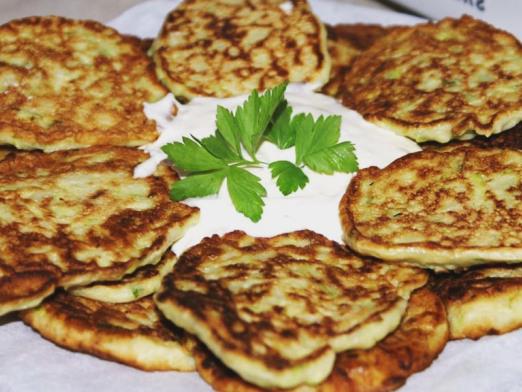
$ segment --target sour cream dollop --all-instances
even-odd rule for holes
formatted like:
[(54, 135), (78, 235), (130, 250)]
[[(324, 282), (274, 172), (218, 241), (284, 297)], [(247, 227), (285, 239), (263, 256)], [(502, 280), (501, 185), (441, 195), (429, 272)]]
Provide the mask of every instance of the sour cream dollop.
[[(249, 169), (259, 177), (268, 194), (266, 198), (263, 216), (259, 222), (253, 223), (234, 209), (224, 184), (219, 195), (202, 198), (187, 199), (185, 203), (201, 208), (201, 221), (173, 246), (173, 250), (178, 254), (201, 241), (204, 237), (236, 230), (242, 230), (253, 236), (270, 236), (294, 230), (310, 229), (339, 242), (343, 239), (338, 213), (338, 204), (353, 174), (321, 175), (306, 169), (304, 170), (310, 181), (305, 188), (285, 197), (279, 192), (267, 168)], [(331, 97), (312, 91), (308, 85), (289, 84), (284, 95), (293, 110), (293, 115), (300, 113), (310, 113), (316, 118), (321, 115), (340, 115), (342, 119), (340, 141), (351, 141), (354, 145), (360, 168), (372, 166), (384, 167), (397, 158), (420, 149), (415, 142), (365, 121), (358, 113), (345, 107)], [(156, 121), (161, 136), (154, 142), (142, 148), (150, 154), (150, 158), (135, 168), (135, 177), (144, 177), (152, 174), (158, 164), (167, 157), (160, 148), (164, 145), (192, 135), (200, 139), (212, 134), (216, 131), (215, 116), (218, 104), (232, 110), (247, 100), (247, 95), (223, 99), (204, 97), (195, 98), (187, 104), (181, 104), (170, 94), (158, 102), (144, 105), (147, 117)], [(273, 144), (264, 142), (256, 154), (259, 160), (269, 162), (280, 160), (294, 161), (294, 149), (280, 150)], [(172, 115), (173, 104), (178, 107), (176, 116)]]

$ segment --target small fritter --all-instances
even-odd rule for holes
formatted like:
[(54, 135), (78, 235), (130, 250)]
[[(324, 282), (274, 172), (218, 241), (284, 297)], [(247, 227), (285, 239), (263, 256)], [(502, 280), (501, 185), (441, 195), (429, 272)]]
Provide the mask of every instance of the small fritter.
[(94, 355), (101, 358), (114, 361), (148, 371), (166, 371), (170, 370), (187, 371), (194, 371), (195, 364), (191, 352), (191, 338), (182, 331), (174, 328), (157, 310), (151, 296), (125, 304), (113, 304), (87, 299), (62, 292), (58, 292), (38, 307), (21, 312), (22, 320), (51, 342), (68, 349)]
[(515, 37), (486, 23), (467, 16), (457, 19), (447, 18), (435, 23), (420, 24), (412, 27), (397, 28), (381, 39), (356, 59), (345, 79), (343, 103), (361, 113), (368, 120), (420, 142), (433, 140), (444, 143), (452, 139), (469, 138), (476, 134), (488, 136), (511, 128), (522, 120), (522, 45)]
[(522, 327), (522, 266), (510, 265), (512, 266), (495, 266), (477, 267), (459, 274), (440, 274), (437, 278), (435, 287), (445, 304), (447, 310), (451, 339), (460, 339), (464, 338), (477, 339), (485, 335), (506, 333)]
[(285, 81), (310, 83), (318, 88), (328, 81), (330, 69), (330, 58), (327, 50), (326, 29), (313, 13), (305, 0), (281, 0), (252, 2), (244, 0), (185, 0), (168, 15), (158, 38), (154, 42), (152, 50), (158, 76), (176, 96), (189, 99), (195, 96), (207, 96), (226, 97), (250, 93), (253, 89), (262, 90), (273, 87)]
[[(372, 348), (365, 350), (351, 350), (338, 354), (333, 371), (327, 379), (317, 386), (299, 386), (286, 392), (334, 392), (339, 391), (362, 392), (381, 392), (394, 390), (404, 384), (409, 376), (428, 367), (443, 349), (448, 339), (448, 327), (444, 306), (438, 296), (428, 289), (423, 288), (416, 291), (411, 295), (405, 315), (397, 329)], [(264, 390), (242, 380), (236, 373), (226, 367), (207, 349), (200, 343), (193, 352), (198, 373), (214, 390), (222, 392), (258, 392)]]
[(378, 39), (388, 33), (390, 29), (382, 26), (369, 24), (339, 24), (331, 26), (326, 24), (328, 44), (328, 49), (332, 62), (329, 81), (321, 90), (324, 94), (339, 98), (343, 91), (342, 86), (346, 74), (350, 69), (352, 63), (361, 52), (368, 48)]
[(522, 263), (522, 151), (513, 149), (483, 148), (469, 146), (444, 150), (427, 150), (407, 155), (397, 160), (382, 170), (375, 167), (362, 170), (353, 178), (340, 204), (340, 212), (346, 244), (357, 252), (395, 262), (406, 262), (438, 270), (452, 269), (487, 263)]
[(178, 178), (168, 165), (160, 165), (151, 177), (140, 179), (133, 178), (133, 168), (149, 156), (144, 152), (126, 147), (92, 147), (87, 149), (57, 152), (46, 154), (39, 152), (23, 152), (12, 154), (0, 162), (0, 315), (34, 306), (53, 291), (56, 286), (69, 287), (89, 284), (96, 281), (116, 280), (144, 265), (157, 263), (166, 250), (198, 219), (199, 209), (170, 201), (169, 185)]
[(310, 231), (299, 231), (268, 238), (255, 238), (238, 231), (221, 236), (209, 237), (183, 254), (175, 266), (172, 274), (167, 275), (155, 299), (160, 311), (178, 326), (197, 336), (220, 360), (246, 380), (258, 386), (270, 388), (290, 388), (302, 384), (316, 384), (324, 380), (331, 372), (337, 352), (350, 349), (371, 347), (398, 326), (407, 306), (409, 296), (413, 290), (425, 284), (427, 276), (421, 269), (384, 264), (376, 260), (363, 259), (351, 253), (340, 245)]
[(157, 264), (147, 265), (139, 268), (131, 274), (124, 277), (120, 281), (100, 282), (82, 287), (73, 288), (69, 291), (74, 295), (99, 301), (114, 303), (124, 303), (131, 302), (144, 297), (155, 293), (159, 288), (163, 277), (171, 271), (177, 259), (175, 254), (172, 251), (168, 250)]
[(146, 118), (143, 109), (143, 103), (156, 101), (165, 95), (167, 91), (156, 77), (152, 62), (147, 56), (139, 39), (120, 35), (117, 31), (93, 21), (73, 20), (54, 16), (26, 18), (12, 21), (0, 27), (0, 144), (9, 144), (21, 149), (41, 149), (47, 152), (97, 145), (138, 146), (155, 140), (158, 136), (155, 122)]

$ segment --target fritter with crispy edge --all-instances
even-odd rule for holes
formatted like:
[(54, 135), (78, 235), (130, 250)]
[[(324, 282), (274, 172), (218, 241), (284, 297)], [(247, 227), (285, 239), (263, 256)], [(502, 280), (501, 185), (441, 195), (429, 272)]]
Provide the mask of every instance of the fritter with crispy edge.
[(509, 266), (492, 266), (476, 267), (462, 273), (442, 274), (436, 277), (436, 290), (444, 302), (447, 309), (451, 340), (464, 338), (477, 339), (485, 335), (506, 333), (522, 327), (522, 266), (511, 265)]
[(374, 260), (360, 258), (340, 245), (310, 231), (299, 231), (268, 238), (255, 238), (237, 231), (225, 235), (209, 237), (184, 253), (176, 264), (172, 273), (166, 276), (155, 299), (160, 311), (178, 326), (197, 336), (223, 363), (251, 383), (265, 388), (289, 388), (304, 384), (317, 384), (324, 380), (332, 370), (337, 353), (350, 349), (371, 347), (398, 326), (407, 306), (410, 293), (427, 282), (427, 274), (420, 269), (387, 264)]
[(177, 97), (189, 99), (195, 96), (207, 96), (226, 97), (250, 93), (253, 89), (264, 90), (286, 81), (310, 83), (318, 88), (328, 81), (330, 69), (330, 59), (327, 49), (326, 30), (314, 14), (305, 0), (251, 2), (244, 0), (186, 0), (167, 16), (161, 31), (152, 48), (157, 75)]
[(459, 19), (447, 18), (435, 23), (429, 23), (396, 29), (378, 41), (356, 59), (345, 79), (343, 103), (359, 112), (368, 120), (420, 142), (432, 140), (444, 143), (452, 139), (469, 138), (476, 134), (489, 136), (511, 128), (522, 120), (522, 45), (515, 37), (484, 22), (465, 16)]
[(150, 264), (139, 268), (131, 274), (124, 276), (121, 280), (105, 282), (97, 282), (87, 286), (70, 288), (69, 292), (74, 295), (99, 301), (115, 303), (122, 303), (131, 302), (141, 298), (155, 293), (159, 288), (163, 277), (171, 271), (177, 259), (175, 254), (168, 249), (157, 264)]
[(446, 150), (426, 150), (402, 157), (383, 169), (372, 167), (360, 171), (352, 180), (340, 204), (340, 214), (346, 243), (357, 252), (393, 262), (406, 262), (437, 270), (453, 269), (488, 263), (522, 263), (522, 150), (491, 148), (485, 149), (473, 146), (457, 147)]
[[(405, 315), (397, 329), (370, 349), (346, 351), (338, 354), (333, 370), (329, 377), (317, 386), (300, 386), (290, 390), (283, 390), (289, 392), (334, 392), (339, 391), (362, 392), (381, 392), (395, 390), (405, 383), (409, 376), (428, 367), (443, 349), (448, 339), (448, 327), (444, 306), (438, 296), (428, 289), (423, 288), (412, 293)], [(207, 349), (200, 343), (193, 352), (198, 373), (214, 390), (222, 392), (259, 392), (264, 390), (242, 380), (236, 373), (226, 367)]]
[(25, 152), (12, 154), (0, 162), (0, 314), (35, 306), (58, 286), (69, 287), (89, 284), (96, 281), (116, 280), (144, 265), (157, 263), (166, 250), (198, 219), (199, 209), (170, 201), (169, 185), (178, 178), (168, 165), (160, 165), (152, 176), (141, 179), (133, 178), (133, 168), (148, 157), (143, 151), (122, 147), (92, 147), (87, 149), (49, 153)]
[(12, 21), (0, 27), (0, 144), (13, 145), (20, 149), (41, 149), (47, 152), (97, 145), (138, 146), (155, 140), (158, 136), (155, 122), (146, 118), (143, 109), (143, 103), (156, 101), (165, 95), (167, 91), (156, 77), (152, 62), (147, 56), (139, 39), (121, 35), (115, 30), (93, 21), (74, 20), (53, 16), (41, 17), (31, 17)]
[(195, 366), (194, 360), (191, 354), (191, 338), (182, 331), (175, 328), (158, 312), (151, 296), (125, 304), (112, 304), (79, 297), (61, 291), (47, 299), (38, 307), (21, 312), (22, 320), (47, 339), (60, 346), (71, 350), (91, 354), (101, 358), (114, 361), (148, 371), (165, 371), (170, 370), (193, 371)]
[(391, 28), (370, 24), (340, 24), (336, 25), (326, 25), (328, 44), (328, 49), (332, 62), (329, 81), (320, 91), (326, 94), (337, 98), (341, 97), (343, 90), (342, 86), (346, 74), (350, 69), (352, 64), (355, 59), (361, 52), (370, 47), (373, 42), (388, 33)]

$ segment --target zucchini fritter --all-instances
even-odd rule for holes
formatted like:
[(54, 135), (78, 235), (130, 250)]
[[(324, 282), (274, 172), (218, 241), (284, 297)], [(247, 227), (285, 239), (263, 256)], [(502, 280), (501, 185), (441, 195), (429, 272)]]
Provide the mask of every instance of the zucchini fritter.
[(156, 101), (165, 95), (167, 91), (156, 78), (151, 60), (147, 56), (139, 39), (120, 35), (117, 31), (93, 21), (74, 20), (54, 16), (42, 17), (31, 17), (12, 21), (0, 27), (0, 144), (9, 144), (21, 149), (41, 149), (47, 152), (97, 145), (138, 146), (157, 139), (156, 123), (147, 119), (143, 111), (143, 103)]
[(372, 167), (360, 171), (352, 180), (340, 204), (340, 212), (346, 244), (357, 252), (394, 262), (406, 262), (438, 270), (456, 269), (484, 263), (522, 263), (522, 151), (513, 149), (483, 148), (472, 146), (454, 147), (447, 149), (422, 151), (404, 156), (383, 169)]
[(34, 306), (53, 291), (57, 286), (66, 287), (85, 285), (98, 281), (116, 280), (144, 265), (157, 263), (166, 250), (196, 221), (199, 215), (199, 210), (180, 203), (172, 202), (169, 197), (169, 185), (178, 178), (168, 165), (160, 165), (152, 176), (141, 179), (133, 178), (133, 168), (148, 157), (145, 152), (125, 147), (92, 147), (87, 149), (56, 152), (48, 154), (37, 152), (21, 152), (11, 154), (0, 163), (0, 314)]
[(511, 128), (522, 120), (522, 45), (515, 37), (484, 22), (465, 16), (459, 19), (448, 18), (437, 22), (395, 29), (357, 57), (345, 79), (343, 103), (359, 112), (368, 120), (420, 142), (433, 140), (444, 143), (452, 139), (470, 138), (475, 134), (489, 136)]
[[(332, 372), (326, 380), (316, 386), (299, 386), (286, 392), (335, 392), (339, 391), (362, 392), (381, 392), (394, 390), (404, 384), (409, 376), (428, 367), (443, 349), (448, 339), (448, 328), (444, 306), (440, 298), (429, 289), (423, 288), (412, 293), (406, 312), (398, 328), (373, 347), (365, 350), (351, 350), (339, 353)], [(200, 343), (193, 352), (198, 372), (215, 390), (222, 392), (259, 392), (264, 390), (242, 380), (236, 373), (226, 367), (207, 349)]]
[(101, 358), (118, 362), (144, 370), (153, 371), (175, 370), (182, 371), (193, 371), (195, 366), (190, 350), (192, 345), (191, 338), (181, 331), (172, 327), (157, 310), (150, 296), (126, 304), (112, 304), (79, 297), (63, 292), (58, 292), (46, 300), (39, 307), (21, 312), (21, 317), (25, 323), (29, 325), (47, 339), (58, 345), (71, 350), (91, 354)]
[(427, 282), (427, 274), (420, 269), (387, 264), (374, 260), (360, 258), (338, 244), (310, 231), (299, 231), (268, 238), (255, 238), (237, 231), (222, 236), (212, 236), (185, 252), (177, 262), (172, 273), (166, 276), (155, 299), (160, 311), (178, 326), (197, 336), (223, 363), (251, 383), (268, 388), (289, 388), (304, 384), (316, 384), (324, 380), (331, 372), (337, 353), (350, 349), (371, 347), (398, 326), (407, 306), (410, 293)]
[(310, 83), (319, 87), (327, 82), (330, 70), (330, 58), (328, 54), (325, 28), (313, 13), (305, 0), (280, 1), (210, 0), (186, 0), (169, 14), (158, 37), (153, 44), (152, 51), (158, 76), (176, 96), (189, 99), (195, 96), (207, 96), (226, 97), (250, 93), (253, 89), (262, 90), (273, 87), (285, 81)]

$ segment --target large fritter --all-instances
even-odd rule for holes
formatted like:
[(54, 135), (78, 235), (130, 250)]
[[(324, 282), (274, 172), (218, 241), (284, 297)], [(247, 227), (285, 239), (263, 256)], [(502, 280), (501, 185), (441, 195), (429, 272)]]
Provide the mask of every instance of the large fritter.
[(522, 327), (522, 266), (487, 266), (474, 268), (460, 274), (443, 274), (437, 277), (436, 289), (446, 305), (450, 330), (451, 339), (459, 339), (466, 338), (477, 339), (485, 335), (506, 333), (516, 329)]
[(187, 98), (198, 96), (210, 96), (225, 97), (249, 93), (252, 89), (264, 90), (286, 81), (311, 83), (319, 87), (328, 81), (330, 69), (330, 60), (327, 49), (325, 28), (312, 12), (305, 0), (252, 2), (243, 0), (186, 0), (169, 14), (158, 37), (155, 41), (152, 48), (157, 74), (176, 96)]
[(154, 293), (159, 289), (163, 277), (171, 271), (177, 259), (175, 254), (168, 249), (157, 264), (150, 264), (139, 268), (131, 274), (127, 275), (120, 280), (116, 281), (102, 282), (97, 282), (87, 286), (77, 287), (72, 288), (70, 292), (75, 295), (100, 301), (115, 303), (122, 303), (131, 302)]
[(382, 26), (369, 24), (340, 24), (332, 26), (327, 25), (328, 52), (331, 58), (331, 68), (329, 82), (320, 90), (325, 94), (336, 97), (340, 97), (343, 92), (343, 82), (346, 74), (350, 69), (353, 62), (360, 53), (368, 48), (378, 39), (388, 33), (390, 29)]
[(435, 269), (452, 269), (490, 262), (501, 263), (517, 263), (522, 261), (522, 150), (492, 148), (486, 149), (470, 146), (439, 150), (428, 150), (408, 155), (397, 160), (382, 170), (375, 167), (362, 170), (352, 180), (340, 205), (340, 211), (345, 239), (348, 245), (358, 252), (391, 261), (404, 261)]
[(157, 135), (155, 122), (147, 119), (143, 111), (143, 103), (157, 100), (166, 94), (166, 90), (156, 78), (153, 66), (138, 39), (122, 36), (114, 30), (96, 22), (73, 20), (53, 16), (45, 17), (33, 17), (12, 21), (0, 27), (0, 144), (9, 144), (21, 149), (41, 149), (48, 152), (102, 144), (136, 146), (155, 140)]
[(198, 217), (198, 210), (180, 203), (172, 202), (169, 197), (169, 185), (177, 178), (175, 172), (166, 165), (160, 165), (152, 177), (141, 179), (133, 179), (133, 167), (148, 157), (144, 152), (124, 147), (94, 147), (86, 149), (51, 153), (26, 152), (11, 154), (0, 163), (0, 315), (10, 311), (32, 307), (53, 291), (56, 286), (68, 287), (88, 284), (95, 281), (116, 280), (144, 265), (157, 263), (166, 250)]
[(182, 331), (173, 328), (168, 321), (164, 320), (157, 310), (151, 297), (146, 297), (136, 301), (124, 304), (114, 304), (87, 299), (62, 292), (58, 292), (36, 308), (21, 312), (21, 317), (25, 323), (29, 325), (47, 339), (58, 345), (71, 350), (83, 352), (145, 370), (153, 371), (164, 370), (194, 371), (194, 361), (190, 353), (191, 339)]
[[(398, 328), (372, 348), (365, 350), (351, 350), (338, 354), (333, 370), (329, 377), (318, 386), (299, 386), (286, 392), (335, 392), (339, 391), (362, 392), (381, 392), (394, 390), (404, 384), (409, 376), (428, 367), (443, 349), (448, 339), (448, 328), (444, 306), (438, 296), (428, 289), (421, 289), (412, 293), (406, 313)], [(242, 380), (236, 373), (225, 367), (208, 349), (199, 344), (193, 352), (198, 372), (217, 392), (259, 392), (264, 390)]]
[(331, 372), (337, 352), (350, 349), (371, 347), (398, 326), (405, 311), (411, 291), (426, 283), (426, 274), (420, 269), (386, 264), (358, 257), (339, 245), (318, 234), (308, 231), (295, 232), (268, 238), (253, 238), (237, 230), (222, 237), (214, 236), (206, 239), (183, 254), (175, 266), (172, 274), (167, 275), (156, 297), (156, 302), (163, 314), (177, 325), (196, 335), (221, 361), (247, 381), (263, 387), (291, 388), (301, 384), (316, 384), (324, 380)]
[(378, 41), (355, 60), (345, 80), (343, 102), (361, 113), (369, 120), (420, 142), (430, 140), (445, 142), (457, 138), (470, 137), (476, 134), (488, 136), (510, 128), (522, 120), (522, 45), (516, 38), (483, 22), (464, 15), (461, 19), (444, 19), (436, 23), (430, 23), (396, 29)]

